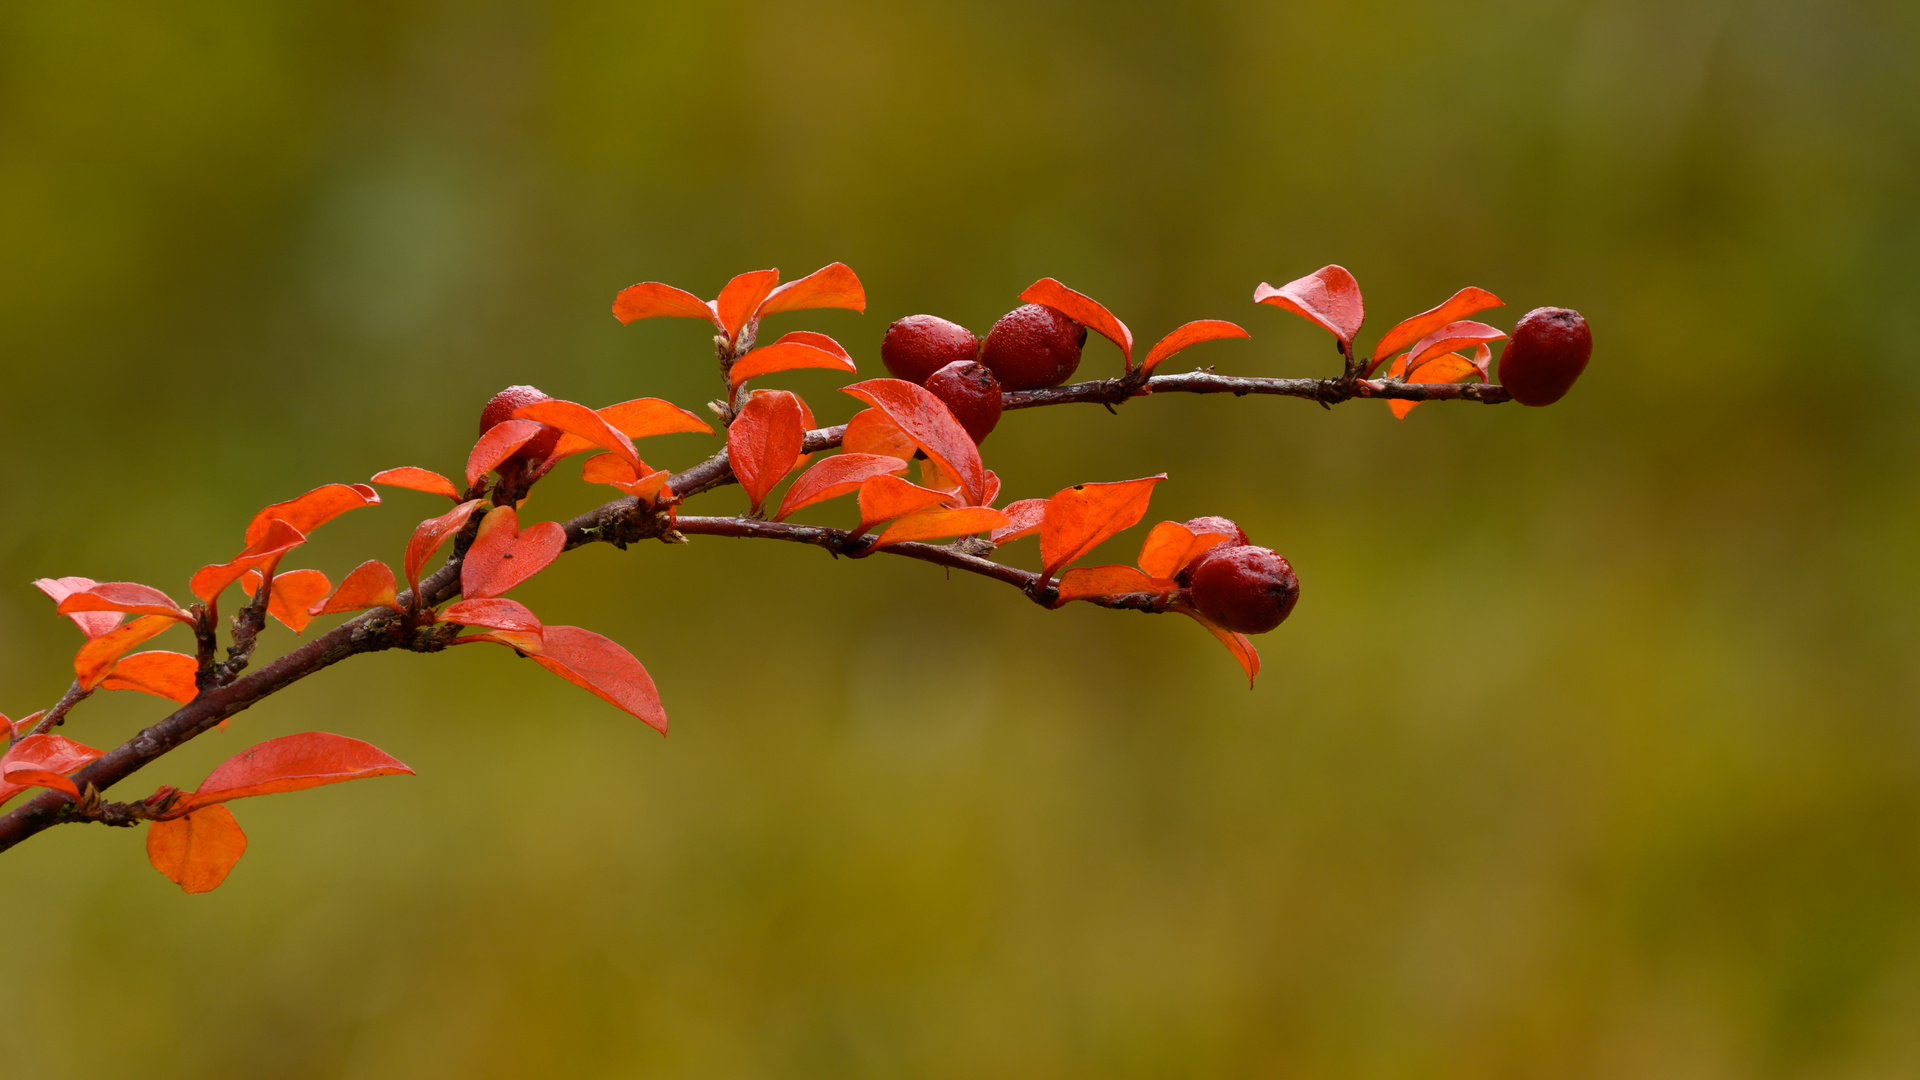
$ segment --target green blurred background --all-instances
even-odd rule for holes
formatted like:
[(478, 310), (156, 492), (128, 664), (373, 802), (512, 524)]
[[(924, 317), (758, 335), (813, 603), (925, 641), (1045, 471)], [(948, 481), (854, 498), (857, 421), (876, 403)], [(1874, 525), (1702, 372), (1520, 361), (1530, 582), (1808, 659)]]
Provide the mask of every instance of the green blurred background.
[[(57, 698), (79, 637), (27, 582), (66, 573), (168, 586), (236, 549), (245, 518), (265, 503), (404, 463), (457, 471), (485, 397), (515, 381), (595, 405), (653, 394), (696, 408), (715, 391), (706, 334), (686, 320), (619, 326), (607, 312), (617, 288), (655, 278), (710, 296), (734, 272), (849, 262), (867, 283), (869, 310), (780, 317), (840, 337), (871, 372), (887, 321), (927, 310), (984, 330), (1043, 274), (1102, 298), (1148, 341), (1187, 318), (1235, 318), (1255, 334), (1179, 358), (1243, 374), (1331, 374), (1327, 335), (1248, 296), (1333, 261), (1357, 273), (1381, 329), (1471, 283), (1507, 298), (1499, 324), (1543, 303), (1582, 308), (1599, 343), (1586, 379), (1553, 409), (1430, 404), (1397, 424), (1380, 405), (1198, 397), (1009, 414), (985, 448), (1012, 498), (1165, 470), (1150, 520), (1224, 512), (1294, 560), (1306, 592), (1250, 693), (1224, 652), (1186, 620), (1034, 607), (1003, 587), (895, 559), (837, 563), (816, 550), (725, 541), (581, 551), (516, 593), (544, 614), (626, 642), (662, 683), (670, 740), (497, 648), (362, 658), (305, 682), (143, 773), (126, 791), (188, 784), (253, 740), (317, 727), (374, 740), (420, 774), (240, 804), (253, 848), (218, 892), (189, 898), (146, 865), (139, 831), (63, 828), (2, 855), (4, 1072), (23, 1077), (1883, 1077), (1920, 1075), (1920, 502), (1915, 250), (1920, 228), (1920, 8), (1905, 2), (870, 3), (187, 3), (0, 6), (0, 339), (7, 497), (0, 535), (0, 709), (17, 717)], [(400, 492), (323, 530), (302, 560), (337, 577), (367, 556), (394, 560), (431, 497)], [(108, 746), (166, 712), (156, 699), (113, 693), (84, 704), (69, 733)], [(531, 511), (564, 518), (602, 497), (569, 474), (541, 489)], [(818, 372), (782, 377), (830, 422), (853, 410)], [(655, 463), (688, 465), (717, 440), (681, 434), (645, 446)], [(1118, 354), (1094, 343), (1082, 372), (1114, 372)], [(1130, 561), (1141, 529), (1101, 553)], [(697, 505), (738, 511), (736, 489)]]

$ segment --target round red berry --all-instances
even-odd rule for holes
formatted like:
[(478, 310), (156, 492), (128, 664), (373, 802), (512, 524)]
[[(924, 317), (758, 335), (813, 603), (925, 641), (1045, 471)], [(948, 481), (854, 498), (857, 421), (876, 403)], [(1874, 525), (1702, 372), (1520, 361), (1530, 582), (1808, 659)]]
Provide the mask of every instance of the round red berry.
[(945, 365), (925, 381), (925, 388), (943, 401), (976, 444), (982, 442), (996, 425), (1002, 411), (1001, 389), (993, 374), (986, 366), (970, 359)]
[[(499, 424), (512, 418), (515, 411), (528, 405), (551, 400), (550, 396), (530, 385), (516, 385), (504, 389), (488, 401), (483, 410), (480, 422), (480, 434), (484, 434)], [(554, 449), (563, 433), (560, 429), (543, 425), (542, 430), (510, 456), (507, 461), (523, 460), (537, 463), (543, 461)]]
[(1077, 368), (1087, 334), (1086, 329), (1054, 309), (1036, 304), (1028, 304), (1008, 313), (995, 323), (982, 346), (980, 360), (993, 371), (1005, 391), (1037, 389), (1063, 383)]
[(1270, 632), (1288, 617), (1300, 593), (1297, 578), (1287, 561), (1270, 549), (1248, 545), (1217, 547), (1193, 564), (1191, 595), (1193, 605), (1203, 617), (1228, 630), (1248, 634)]
[(1515, 401), (1528, 406), (1545, 406), (1555, 402), (1565, 395), (1587, 365), (1592, 346), (1589, 326), (1576, 310), (1543, 306), (1531, 311), (1518, 322), (1497, 366), (1499, 379)]
[(970, 330), (951, 321), (927, 314), (916, 314), (897, 320), (888, 327), (880, 349), (883, 362), (890, 373), (897, 378), (923, 386), (933, 373), (955, 362), (975, 360), (979, 346), (978, 340)]

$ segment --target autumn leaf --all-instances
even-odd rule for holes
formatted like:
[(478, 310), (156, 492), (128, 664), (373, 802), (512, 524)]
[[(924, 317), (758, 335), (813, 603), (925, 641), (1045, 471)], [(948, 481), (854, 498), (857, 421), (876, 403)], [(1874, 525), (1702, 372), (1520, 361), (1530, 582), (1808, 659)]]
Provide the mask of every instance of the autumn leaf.
[(101, 688), (109, 690), (133, 690), (168, 699), (183, 704), (192, 701), (199, 693), (196, 680), (198, 665), (195, 657), (168, 651), (150, 651), (124, 656), (101, 683)]
[(968, 506), (957, 508), (934, 508), (918, 511), (901, 517), (881, 533), (872, 548), (878, 549), (895, 543), (961, 536), (990, 531), (1008, 524), (1008, 518), (1003, 512), (989, 508)]
[(409, 585), (417, 591), (421, 567), (446, 540), (460, 530), (474, 511), (483, 504), (483, 500), (471, 500), (457, 506), (446, 514), (422, 522), (411, 536), (406, 553), (404, 568)]
[(876, 524), (942, 505), (952, 497), (950, 492), (922, 487), (892, 475), (872, 476), (861, 484), (859, 498), (860, 522), (855, 534), (864, 533)]
[(1330, 265), (1275, 289), (1263, 281), (1254, 292), (1254, 302), (1269, 304), (1297, 314), (1332, 332), (1349, 351), (1364, 319), (1364, 305), (1359, 287), (1351, 274), (1339, 265)]
[(1178, 590), (1177, 584), (1170, 580), (1159, 580), (1133, 567), (1121, 565), (1108, 565), (1088, 568), (1072, 568), (1063, 572), (1058, 583), (1059, 600), (1056, 606), (1076, 600), (1093, 600), (1140, 594), (1170, 595)]
[(147, 852), (151, 865), (190, 894), (204, 893), (220, 886), (246, 849), (246, 836), (225, 806), (214, 805), (179, 818), (153, 821), (148, 827)]
[(285, 553), (307, 541), (305, 535), (289, 523), (275, 518), (258, 539), (250, 541), (248, 547), (227, 564), (209, 565), (196, 572), (189, 581), (190, 591), (210, 605), (222, 591), (249, 570), (272, 573)]
[(546, 626), (543, 651), (532, 658), (542, 666), (642, 720), (663, 734), (667, 733), (668, 721), (652, 680), (641, 663), (622, 647), (609, 639), (578, 627)]
[(642, 282), (621, 290), (616, 296), (611, 310), (624, 325), (643, 318), (662, 316), (698, 318), (711, 322), (716, 328), (724, 331), (725, 327), (707, 303), (691, 293), (657, 282)]
[(827, 335), (801, 331), (785, 335), (774, 343), (751, 351), (730, 367), (730, 386), (736, 390), (742, 382), (751, 378), (780, 371), (808, 368), (825, 368), (853, 373), (857, 371), (854, 363), (843, 347)]
[[(713, 433), (712, 427), (696, 415), (662, 399), (644, 398), (620, 403), (597, 410), (597, 414), (607, 425), (634, 440), (657, 435), (677, 433)], [(564, 433), (547, 460), (553, 462), (598, 445), (577, 435)]]
[(608, 484), (652, 506), (663, 493), (671, 494), (665, 483), (671, 475), (667, 470), (660, 470), (640, 475), (630, 466), (616, 455), (602, 452), (582, 462), (582, 479), (590, 483)]
[(530, 441), (541, 433), (543, 426), (538, 422), (525, 419), (509, 419), (496, 424), (481, 436), (472, 449), (465, 471), (465, 478), (470, 489), (477, 486), (488, 473), (493, 471)]
[(414, 773), (408, 766), (366, 742), (330, 733), (310, 732), (270, 739), (231, 757), (210, 773), (194, 792), (183, 797), (175, 806), (189, 812), (237, 798), (287, 792), (370, 777)]
[(1061, 568), (1081, 557), (1105, 540), (1138, 522), (1145, 513), (1154, 485), (1165, 478), (1165, 473), (1132, 481), (1081, 484), (1062, 490), (1048, 501), (1041, 528), (1042, 583)]
[(1227, 338), (1250, 338), (1247, 331), (1233, 323), (1221, 320), (1196, 320), (1183, 325), (1156, 342), (1141, 365), (1142, 370), (1150, 371), (1167, 358), (1193, 345), (1206, 341)]
[(1215, 636), (1246, 672), (1251, 690), (1260, 668), (1260, 660), (1257, 650), (1248, 636), (1221, 627), (1184, 605), (1175, 605), (1172, 609), (1193, 619)]
[(1009, 519), (1009, 524), (1002, 528), (993, 530), (988, 538), (997, 545), (1040, 532), (1048, 499), (1026, 499), (1010, 503), (1004, 510)]
[(844, 387), (842, 391), (879, 409), (913, 440), (917, 448), (936, 461), (941, 470), (959, 479), (968, 505), (980, 505), (984, 498), (985, 472), (976, 445), (942, 400), (922, 387), (898, 379), (874, 379)]
[(415, 467), (400, 467), (376, 473), (371, 479), (372, 483), (409, 489), (448, 497), (456, 503), (460, 501), (460, 493), (449, 479), (433, 471)]
[(141, 584), (125, 582), (100, 583), (72, 592), (58, 604), (57, 611), (61, 614), (95, 611), (114, 611), (135, 615), (162, 615), (190, 624), (194, 623), (194, 617), (161, 591)]
[[(309, 568), (276, 574), (271, 585), (268, 601), (268, 613), (297, 634), (302, 632), (313, 616), (310, 608), (331, 592), (331, 585), (323, 573)], [(250, 597), (255, 594), (260, 576), (257, 571), (249, 571), (242, 577), (242, 587)]]
[(269, 506), (258, 512), (250, 522), (245, 535), (245, 543), (250, 547), (260, 543), (267, 538), (274, 521), (283, 522), (305, 537), (320, 526), (346, 512), (381, 502), (378, 493), (371, 487), (361, 484), (328, 484), (315, 489), (295, 499)]
[(638, 470), (642, 464), (631, 439), (594, 411), (574, 402), (551, 399), (533, 403), (517, 409), (513, 414), (516, 419), (537, 421), (583, 439), (589, 444), (616, 453)]
[(1043, 278), (1027, 288), (1018, 297), (1025, 302), (1047, 306), (1109, 339), (1121, 349), (1126, 367), (1131, 370), (1133, 341), (1130, 329), (1101, 304), (1051, 278)]
[[(1444, 384), (1461, 382), (1475, 376), (1485, 377), (1484, 367), (1457, 353), (1450, 353), (1429, 360), (1418, 369), (1419, 383)], [(1421, 401), (1389, 398), (1389, 409), (1396, 418), (1403, 420)], [(1403, 353), (1395, 359), (1389, 370), (1389, 377), (1402, 377), (1409, 355)]]
[(80, 796), (78, 786), (67, 776), (104, 755), (102, 751), (53, 734), (28, 735), (13, 744), (0, 759), (0, 804), (29, 787), (39, 786), (61, 791), (76, 800)]
[(544, 631), (542, 623), (530, 610), (514, 601), (503, 599), (478, 599), (457, 601), (440, 613), (442, 621), (483, 629), (490, 632), (456, 639), (456, 644), (483, 640), (507, 645), (526, 655), (542, 652)]
[(1386, 358), (1439, 328), (1473, 313), (1490, 308), (1504, 306), (1501, 300), (1488, 291), (1469, 286), (1459, 291), (1442, 304), (1402, 322), (1389, 331), (1376, 346), (1369, 369), (1369, 374)]
[(787, 391), (763, 390), (754, 392), (729, 426), (727, 434), (729, 465), (750, 498), (752, 513), (759, 514), (767, 495), (799, 462), (807, 428), (803, 407), (798, 397)]
[(1142, 545), (1137, 564), (1150, 577), (1172, 579), (1201, 553), (1230, 539), (1226, 534), (1211, 532), (1197, 535), (1181, 522), (1164, 521), (1155, 525)]
[[(1487, 324), (1464, 320), (1451, 323), (1425, 336), (1410, 350), (1409, 371), (1416, 376), (1420, 376), (1423, 365), (1431, 358), (1455, 351), (1461, 346), (1486, 344), (1508, 337), (1505, 333)], [(1423, 376), (1419, 381), (1427, 381)]]
[(842, 450), (848, 453), (882, 455), (910, 461), (918, 448), (913, 439), (900, 429), (884, 411), (876, 408), (869, 408), (856, 413), (847, 423), (842, 439)]
[[(124, 619), (124, 613), (109, 611), (70, 612), (68, 616), (89, 639), (101, 636), (118, 626)], [(98, 584), (91, 579), (74, 576), (55, 579), (38, 579), (32, 583), (58, 605), (74, 592), (85, 590)]]
[(316, 604), (309, 611), (314, 616), (360, 610), (377, 606), (385, 606), (400, 610), (397, 604), (397, 583), (391, 569), (379, 560), (369, 560), (348, 574), (334, 594), (322, 603)]
[(771, 291), (752, 315), (755, 321), (774, 314), (803, 309), (836, 308), (864, 312), (866, 303), (863, 287), (854, 272), (844, 264), (835, 262), (801, 278), (781, 285)]
[(841, 453), (821, 460), (793, 482), (774, 517), (777, 522), (798, 509), (856, 491), (867, 480), (875, 476), (902, 473), (908, 468), (908, 462), (902, 458), (886, 455), (858, 453)]
[(174, 625), (176, 621), (170, 617), (151, 615), (139, 617), (99, 637), (89, 640), (76, 655), (74, 663), (76, 677), (83, 690), (89, 690), (100, 684), (123, 656), (134, 648)]
[(555, 522), (541, 522), (521, 532), (515, 508), (502, 506), (488, 512), (464, 558), (461, 568), (461, 592), (467, 599), (476, 599), (500, 596), (551, 564), (565, 548), (566, 536), (564, 527)]

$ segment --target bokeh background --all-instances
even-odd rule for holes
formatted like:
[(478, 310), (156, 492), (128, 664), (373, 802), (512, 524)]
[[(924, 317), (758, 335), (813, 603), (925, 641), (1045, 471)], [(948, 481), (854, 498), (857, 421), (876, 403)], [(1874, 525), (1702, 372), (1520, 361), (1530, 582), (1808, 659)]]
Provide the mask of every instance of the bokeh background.
[[(1010, 414), (985, 447), (1011, 498), (1167, 470), (1148, 521), (1224, 512), (1294, 560), (1306, 593), (1251, 693), (1224, 652), (1186, 620), (1034, 607), (1003, 587), (911, 563), (720, 540), (575, 553), (519, 594), (544, 615), (625, 641), (657, 675), (675, 726), (670, 740), (497, 648), (361, 658), (289, 690), (137, 778), (186, 785), (253, 740), (317, 727), (374, 740), (420, 774), (240, 804), (252, 848), (220, 891), (189, 898), (146, 865), (139, 831), (63, 828), (0, 856), (4, 1071), (23, 1077), (1888, 1077), (1920, 1074), (1920, 423), (1920, 272), (1920, 7), (1895, 0), (1234, 3), (131, 2), (0, 5), (0, 335), (6, 504), (0, 527), (0, 708), (17, 717), (58, 697), (78, 635), (27, 582), (68, 573), (169, 587), (232, 550), (257, 506), (402, 463), (457, 470), (486, 396), (515, 381), (595, 405), (653, 394), (696, 408), (714, 393), (711, 353), (697, 324), (612, 320), (614, 291), (653, 278), (711, 295), (731, 273), (848, 261), (867, 283), (869, 310), (781, 317), (843, 339), (870, 371), (887, 321), (926, 310), (984, 329), (1046, 274), (1104, 300), (1148, 341), (1187, 318), (1235, 318), (1254, 333), (1176, 360), (1249, 375), (1332, 373), (1325, 334), (1248, 296), (1333, 261), (1358, 274), (1378, 331), (1472, 283), (1507, 298), (1501, 325), (1543, 303), (1582, 308), (1599, 343), (1586, 379), (1553, 409), (1430, 404), (1398, 424), (1381, 405), (1196, 397)], [(400, 548), (433, 499), (397, 492), (319, 533), (302, 562), (333, 574)], [(109, 746), (166, 712), (158, 700), (114, 693), (84, 704), (69, 733)], [(601, 497), (569, 474), (542, 488), (531, 510), (565, 518)], [(783, 376), (828, 422), (853, 411), (824, 372)], [(684, 466), (717, 442), (684, 434), (649, 443), (649, 460)], [(1093, 343), (1082, 371), (1114, 372), (1118, 354)], [(1128, 562), (1143, 528), (1101, 553)]]

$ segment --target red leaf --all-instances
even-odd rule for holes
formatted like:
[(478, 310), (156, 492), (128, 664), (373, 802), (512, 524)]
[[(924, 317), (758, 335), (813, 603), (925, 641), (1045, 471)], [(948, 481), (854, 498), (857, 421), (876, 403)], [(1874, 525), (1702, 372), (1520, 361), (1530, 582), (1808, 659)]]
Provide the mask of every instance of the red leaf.
[(489, 598), (463, 600), (449, 606), (440, 613), (441, 621), (472, 627), (529, 634), (537, 639), (543, 630), (542, 622), (527, 608), (513, 600)]
[(1349, 349), (1364, 320), (1364, 306), (1361, 292), (1353, 276), (1341, 266), (1330, 265), (1276, 289), (1264, 282), (1254, 292), (1254, 302), (1270, 304), (1295, 313), (1329, 330)]
[(1096, 567), (1067, 569), (1058, 581), (1059, 605), (1076, 600), (1090, 600), (1140, 594), (1170, 595), (1179, 589), (1175, 581), (1155, 579), (1133, 567), (1121, 565), (1109, 565)]
[(1373, 352), (1369, 373), (1386, 358), (1444, 325), (1485, 309), (1503, 306), (1503, 302), (1488, 291), (1469, 286), (1461, 290), (1439, 306), (1403, 321), (1388, 332), (1381, 340)]
[(1150, 371), (1167, 358), (1195, 344), (1206, 341), (1227, 338), (1247, 338), (1251, 336), (1244, 329), (1233, 323), (1221, 320), (1198, 320), (1186, 323), (1161, 339), (1154, 345), (1141, 365), (1143, 370)]
[(864, 481), (860, 489), (859, 504), (861, 519), (856, 533), (864, 533), (875, 524), (944, 504), (951, 498), (951, 493), (918, 486), (896, 476), (880, 475)]
[[(71, 612), (68, 616), (90, 639), (106, 633), (118, 626), (124, 618), (124, 613), (106, 611)], [(74, 592), (93, 587), (97, 583), (85, 577), (65, 577), (57, 579), (38, 579), (32, 583), (58, 605)]]
[(748, 379), (774, 372), (805, 368), (824, 368), (856, 373), (857, 369), (844, 348), (826, 335), (797, 331), (785, 335), (773, 344), (752, 350), (730, 368), (730, 385), (735, 388)]
[(57, 610), (60, 614), (93, 611), (115, 611), (136, 615), (162, 615), (191, 624), (195, 619), (160, 590), (136, 583), (111, 582), (94, 585), (71, 593), (59, 603)]
[(1165, 473), (1142, 479), (1119, 482), (1081, 484), (1061, 491), (1048, 501), (1041, 529), (1041, 551), (1043, 563), (1043, 581), (1061, 568), (1081, 557), (1103, 541), (1138, 522), (1146, 511), (1154, 485), (1165, 478)]
[(364, 609), (377, 606), (386, 606), (399, 610), (397, 603), (397, 583), (391, 570), (380, 560), (369, 560), (350, 572), (335, 593), (323, 603), (314, 605), (309, 612), (316, 616)]
[(1451, 352), (1464, 345), (1480, 345), (1507, 338), (1505, 333), (1487, 324), (1464, 320), (1449, 324), (1425, 336), (1410, 350), (1409, 370), (1414, 375), (1420, 375), (1422, 367), (1429, 359)]
[[(1486, 374), (1483, 366), (1457, 353), (1450, 353), (1431, 359), (1420, 367), (1417, 373), (1421, 383), (1444, 384), (1460, 382), (1477, 375), (1484, 379)], [(1389, 399), (1389, 408), (1395, 417), (1402, 420), (1421, 402), (1407, 399)], [(1403, 354), (1395, 358), (1389, 370), (1389, 377), (1402, 377), (1409, 354)], [(1483, 345), (1480, 351), (1486, 351)]]
[(87, 642), (76, 655), (74, 663), (76, 676), (83, 690), (89, 690), (98, 685), (111, 671), (123, 655), (175, 624), (175, 620), (164, 616), (141, 616), (110, 632)]
[(847, 424), (842, 440), (842, 449), (848, 453), (883, 455), (909, 460), (913, 457), (917, 447), (913, 439), (900, 429), (884, 411), (874, 408), (868, 408), (856, 413)]
[(777, 268), (741, 274), (730, 280), (714, 303), (713, 308), (718, 323), (726, 332), (730, 340), (737, 341), (741, 330), (747, 321), (769, 296), (779, 279)]
[(657, 282), (642, 282), (626, 288), (617, 294), (611, 310), (623, 324), (650, 317), (663, 316), (698, 318), (712, 322), (719, 329), (725, 329), (707, 303), (691, 293)]
[(463, 560), (461, 571), (462, 593), (467, 599), (480, 599), (502, 595), (549, 565), (566, 548), (565, 528), (556, 522), (541, 522), (521, 532), (515, 508), (502, 506), (491, 510), (485, 517)]
[(169, 699), (183, 705), (197, 697), (197, 661), (193, 656), (167, 651), (149, 651), (123, 657), (100, 685), (106, 690), (133, 690)]
[(901, 517), (880, 534), (872, 548), (877, 549), (894, 543), (963, 536), (992, 530), (1008, 524), (1008, 518), (1003, 512), (989, 508), (970, 506), (950, 509), (940, 508), (926, 509)]
[(371, 483), (398, 487), (446, 496), (456, 502), (460, 501), (460, 494), (450, 480), (433, 471), (415, 467), (400, 467), (376, 473), (371, 479)]
[(1004, 509), (1009, 518), (1009, 526), (991, 531), (989, 538), (994, 544), (1001, 544), (1040, 532), (1048, 500), (1044, 499), (1027, 499), (1013, 502)]
[(286, 552), (306, 541), (304, 534), (287, 522), (275, 519), (261, 537), (228, 563), (203, 567), (190, 580), (190, 590), (202, 600), (211, 603), (229, 585), (249, 570), (258, 569), (265, 573), (272, 572)]
[(273, 579), (268, 600), (268, 613), (298, 635), (312, 619), (311, 608), (329, 594), (332, 585), (319, 570), (301, 569), (278, 574)]
[(638, 476), (632, 467), (615, 455), (602, 452), (582, 462), (582, 479), (590, 483), (608, 484), (651, 505), (667, 490), (666, 481), (671, 474), (664, 469)]
[(1192, 618), (1216, 637), (1247, 673), (1250, 689), (1260, 669), (1260, 659), (1256, 648), (1246, 635), (1226, 630), (1190, 609), (1176, 605), (1173, 609)]
[(13, 744), (0, 759), (0, 804), (28, 787), (41, 786), (61, 791), (76, 799), (80, 796), (78, 786), (67, 776), (102, 756), (104, 752), (57, 735), (41, 734), (28, 736)]
[(250, 548), (267, 538), (274, 521), (284, 522), (305, 537), (321, 525), (348, 511), (380, 503), (379, 495), (373, 488), (362, 484), (328, 484), (315, 489), (295, 499), (269, 506), (257, 513), (247, 528), (245, 542)]
[(799, 462), (807, 428), (802, 405), (798, 397), (787, 391), (762, 390), (754, 392), (728, 428), (727, 437), (729, 463), (736, 477), (749, 496), (753, 513), (758, 514), (767, 495)]
[(979, 505), (984, 497), (985, 471), (975, 443), (942, 400), (922, 387), (898, 379), (873, 379), (842, 388), (844, 392), (880, 409), (930, 458), (946, 473), (959, 479), (968, 505)]
[(1155, 578), (1172, 578), (1202, 552), (1230, 539), (1226, 534), (1212, 532), (1196, 535), (1181, 522), (1163, 521), (1151, 530), (1141, 549), (1137, 563), (1144, 572)]
[(526, 444), (542, 432), (542, 424), (531, 420), (510, 419), (495, 425), (482, 435), (471, 450), (464, 474), (470, 488), (479, 484), (481, 479), (498, 467)]
[[(617, 404), (598, 410), (598, 414), (607, 425), (634, 440), (655, 435), (674, 433), (713, 433), (711, 426), (694, 414), (661, 399), (643, 398)], [(564, 434), (549, 457), (549, 461), (556, 461), (597, 445), (577, 435)]]
[(216, 804), (179, 818), (152, 821), (147, 834), (147, 852), (151, 865), (190, 894), (204, 893), (220, 886), (246, 849), (246, 837), (229, 810)]
[(404, 567), (409, 584), (417, 590), (420, 569), (449, 536), (459, 531), (466, 523), (471, 514), (481, 505), (482, 500), (471, 500), (457, 506), (446, 514), (422, 522), (416, 529), (409, 540)]
[(580, 404), (556, 399), (538, 402), (519, 408), (513, 415), (517, 419), (534, 420), (585, 440), (588, 444), (619, 454), (638, 470), (642, 465), (632, 441), (597, 413)]
[(884, 454), (844, 453), (825, 458), (795, 480), (786, 494), (774, 519), (781, 520), (798, 509), (847, 494), (856, 490), (867, 480), (875, 476), (902, 473), (908, 468), (908, 461)]
[(753, 314), (755, 320), (779, 313), (803, 309), (838, 308), (865, 312), (865, 297), (863, 287), (854, 272), (844, 264), (836, 262), (794, 281), (779, 286), (770, 293)]
[(292, 791), (369, 777), (414, 773), (409, 767), (368, 743), (336, 734), (309, 732), (271, 739), (233, 756), (210, 773), (194, 792), (184, 797), (175, 805), (189, 811), (239, 798)]
[(548, 625), (545, 629), (544, 651), (532, 658), (544, 667), (642, 720), (663, 734), (667, 733), (668, 721), (653, 682), (643, 666), (625, 649), (609, 639), (577, 627)]
[(1020, 294), (1020, 299), (1028, 303), (1041, 304), (1054, 309), (1114, 342), (1121, 349), (1128, 370), (1132, 367), (1131, 354), (1133, 341), (1131, 331), (1101, 304), (1051, 278), (1044, 278), (1030, 286)]

